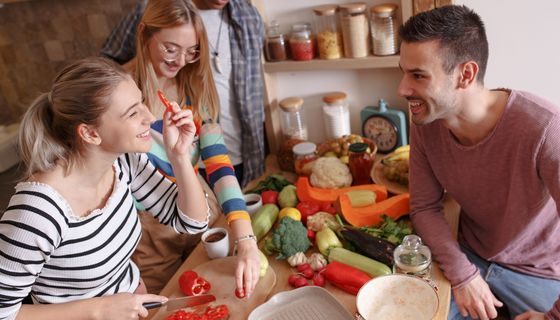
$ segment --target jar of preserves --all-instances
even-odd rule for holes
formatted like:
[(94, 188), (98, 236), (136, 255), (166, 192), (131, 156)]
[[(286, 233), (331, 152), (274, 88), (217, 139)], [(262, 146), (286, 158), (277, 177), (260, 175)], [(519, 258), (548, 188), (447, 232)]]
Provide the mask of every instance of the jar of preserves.
[(287, 54), (284, 37), (280, 31), (280, 27), (278, 23), (274, 20), (268, 25), (267, 32), (267, 36), (265, 40), (265, 54), (267, 61), (275, 62), (278, 61), (282, 61), (287, 59)]
[(350, 171), (352, 175), (353, 180), (352, 185), (361, 185), (373, 183), (372, 182), (370, 173), (372, 168), (374, 159), (367, 151), (370, 146), (366, 143), (354, 143), (349, 146), (349, 165)]
[(341, 26), (343, 36), (344, 52), (345, 57), (350, 58), (355, 58), (366, 57), (369, 52), (369, 43), (368, 20), (366, 16), (366, 3), (351, 3), (339, 5)]
[(281, 111), (281, 126), (284, 139), (296, 139), (307, 140), (308, 136), (303, 107), (303, 99), (299, 97), (290, 97), (282, 100), (279, 104)]
[(320, 59), (338, 59), (342, 57), (342, 38), (341, 33), (338, 29), (336, 16), (337, 6), (335, 5), (322, 5), (314, 8), (314, 19), (317, 38), (318, 54)]
[(398, 22), (396, 16), (396, 12), (398, 8), (397, 4), (388, 3), (390, 4), (384, 4), (371, 7), (370, 12), (370, 16), (371, 22), (370, 22), (373, 47), (373, 54), (383, 56), (396, 54), (399, 52), (398, 33)]
[(314, 55), (314, 40), (312, 35), (311, 28), (310, 24), (306, 23), (297, 23), (292, 26), (292, 31), (290, 36), (289, 43), (290, 51), (292, 59), (298, 61), (304, 61), (313, 59)]
[(394, 266), (393, 264), (394, 273), (413, 275), (429, 281), (431, 280), (431, 253), (428, 247), (423, 244), (421, 238), (416, 235), (408, 235), (404, 237), (402, 244), (397, 247), (394, 252)]
[(295, 173), (301, 176), (310, 176), (313, 164), (313, 163), (318, 157), (316, 151), (316, 145), (311, 142), (303, 142), (298, 144), (293, 147), (294, 161)]
[(335, 92), (325, 95), (323, 98), (324, 105), (322, 107), (324, 118), (325, 132), (328, 139), (337, 138), (350, 134), (350, 117), (349, 106), (346, 97), (348, 96), (343, 92)]

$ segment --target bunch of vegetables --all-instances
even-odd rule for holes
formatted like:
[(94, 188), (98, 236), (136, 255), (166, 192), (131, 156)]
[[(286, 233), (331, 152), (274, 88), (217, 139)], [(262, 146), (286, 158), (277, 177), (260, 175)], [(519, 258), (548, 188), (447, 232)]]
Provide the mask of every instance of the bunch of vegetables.
[(281, 175), (277, 174), (272, 174), (268, 176), (263, 180), (259, 182), (257, 186), (252, 189), (247, 191), (246, 193), (256, 193), (260, 194), (264, 191), (270, 190), (274, 191), (279, 192), (286, 186), (292, 184), (288, 180)]

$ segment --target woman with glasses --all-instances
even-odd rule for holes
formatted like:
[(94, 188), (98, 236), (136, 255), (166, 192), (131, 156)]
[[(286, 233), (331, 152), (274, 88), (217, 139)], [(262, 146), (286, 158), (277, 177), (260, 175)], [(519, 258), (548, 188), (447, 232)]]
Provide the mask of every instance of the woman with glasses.
[[(137, 31), (136, 46), (137, 54), (132, 66), (134, 77), (145, 97), (147, 105), (157, 118), (161, 118), (164, 106), (157, 96), (157, 91), (161, 90), (170, 101), (177, 101), (179, 105), (192, 110), (197, 124), (197, 133), (191, 149), (190, 159), (195, 167), (201, 158), (205, 170), (207, 179), (218, 199), (219, 205), (226, 217), (237, 247), (236, 287), (250, 296), (258, 280), (260, 260), (256, 240), (251, 227), (250, 218), (233, 166), (228, 156), (221, 129), (217, 122), (219, 111), (219, 100), (212, 74), (209, 55), (209, 45), (203, 23), (191, 1), (187, 0), (150, 0), (142, 17)], [(143, 238), (133, 258), (139, 266), (150, 292), (158, 292), (177, 269), (199, 239), (193, 236), (179, 236), (166, 230), (153, 216), (153, 212), (141, 214), (143, 229)], [(174, 175), (160, 143), (161, 119), (152, 124), (152, 135), (155, 141), (149, 154), (150, 160), (172, 180)], [(217, 212), (213, 212), (211, 223), (216, 219)]]

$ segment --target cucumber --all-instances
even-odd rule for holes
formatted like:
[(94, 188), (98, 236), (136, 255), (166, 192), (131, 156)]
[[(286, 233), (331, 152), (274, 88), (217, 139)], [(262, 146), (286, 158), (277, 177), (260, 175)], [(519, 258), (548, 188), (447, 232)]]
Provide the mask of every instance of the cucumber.
[(255, 212), (251, 220), (252, 229), (259, 242), (271, 229), (278, 217), (279, 209), (275, 204), (265, 204)]
[(392, 274), (391, 269), (386, 265), (382, 263), (359, 254), (348, 250), (343, 248), (335, 247), (330, 250), (328, 258), (329, 262), (333, 261), (337, 261), (353, 267), (363, 271), (373, 277), (385, 275)]

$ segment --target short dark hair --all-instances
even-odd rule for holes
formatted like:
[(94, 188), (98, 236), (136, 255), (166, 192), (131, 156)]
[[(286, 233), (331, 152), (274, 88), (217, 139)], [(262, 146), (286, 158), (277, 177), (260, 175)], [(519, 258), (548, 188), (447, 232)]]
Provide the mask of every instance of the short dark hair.
[(438, 40), (441, 47), (441, 57), (443, 61), (443, 68), (449, 74), (458, 65), (466, 61), (471, 60), (475, 61), (479, 67), (479, 71), (477, 75), (477, 81), (483, 85), (488, 58), (488, 42), (483, 21), (477, 13), (463, 5), (448, 5), (424, 12), (418, 14), (410, 18), (399, 30), (399, 36), (402, 42), (408, 43)]

